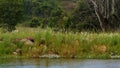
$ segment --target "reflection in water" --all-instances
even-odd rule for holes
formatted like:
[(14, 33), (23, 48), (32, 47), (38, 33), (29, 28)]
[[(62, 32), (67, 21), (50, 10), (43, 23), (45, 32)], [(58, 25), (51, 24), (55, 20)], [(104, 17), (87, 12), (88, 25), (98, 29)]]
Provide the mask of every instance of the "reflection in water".
[(119, 63), (120, 65), (120, 60), (97, 60), (93, 59), (89, 60), (72, 59), (0, 59), (0, 68), (120, 68), (120, 67)]

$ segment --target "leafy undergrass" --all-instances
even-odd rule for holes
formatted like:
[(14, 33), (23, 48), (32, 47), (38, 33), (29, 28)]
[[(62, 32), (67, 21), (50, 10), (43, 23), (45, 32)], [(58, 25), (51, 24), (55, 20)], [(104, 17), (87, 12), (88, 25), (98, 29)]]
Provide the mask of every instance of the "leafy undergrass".
[[(17, 28), (18, 31), (9, 32), (3, 33), (5, 32), (0, 32), (0, 56), (7, 56), (11, 55), (11, 56), (32, 57), (39, 57), (40, 55), (49, 54), (57, 54), (61, 56), (61, 57), (68, 58), (110, 58), (111, 53), (114, 53), (114, 55), (120, 55), (120, 33), (116, 32), (117, 33), (91, 33), (83, 32), (79, 33), (67, 32), (56, 32), (49, 28), (44, 29), (38, 28), (19, 28), (21, 27)], [(35, 39), (35, 42), (33, 46), (25, 45), (24, 44), (20, 42), (17, 42), (14, 40), (18, 39), (22, 39), (26, 37), (31, 37)], [(94, 45), (99, 46), (103, 45), (107, 48), (105, 52), (103, 52), (95, 50), (92, 49)], [(22, 53), (23, 54), (14, 55), (13, 52), (16, 51), (17, 48), (21, 49)], [(40, 45), (41, 41), (44, 41), (44, 46)]]

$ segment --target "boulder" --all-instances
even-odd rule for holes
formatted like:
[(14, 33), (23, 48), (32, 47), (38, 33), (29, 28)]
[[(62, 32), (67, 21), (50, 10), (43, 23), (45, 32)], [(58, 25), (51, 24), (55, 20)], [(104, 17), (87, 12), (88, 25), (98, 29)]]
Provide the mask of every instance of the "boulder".
[(12, 53), (15, 55), (22, 55), (22, 50), (18, 48), (19, 49), (17, 49)]
[(34, 45), (34, 41), (35, 42), (33, 38), (31, 37), (26, 37), (26, 38), (19, 40), (22, 42), (26, 45)]
[(23, 39), (21, 39), (20, 42), (26, 42), (28, 40), (25, 38)]
[(17, 52), (13, 52), (14, 55), (18, 55), (18, 53)]
[(35, 42), (34, 38), (30, 37), (26, 37), (27, 40), (29, 40), (34, 43)]
[(28, 40), (27, 40), (23, 43), (26, 45), (34, 45), (34, 43), (32, 41)]

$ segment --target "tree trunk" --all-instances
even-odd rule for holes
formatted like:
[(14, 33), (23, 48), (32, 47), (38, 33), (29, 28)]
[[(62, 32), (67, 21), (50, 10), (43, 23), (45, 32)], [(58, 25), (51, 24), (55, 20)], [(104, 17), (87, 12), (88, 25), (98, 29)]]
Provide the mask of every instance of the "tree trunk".
[[(93, 3), (96, 16), (97, 15), (102, 31), (105, 31), (105, 27), (104, 27), (104, 24), (105, 22), (104, 21), (105, 19), (104, 18), (103, 15), (101, 13), (104, 13), (103, 10), (104, 10), (103, 6), (102, 7), (100, 7), (101, 5), (100, 4), (98, 6), (97, 3), (95, 1), (91, 0), (92, 3)], [(99, 10), (102, 10), (101, 12)], [(100, 2), (99, 2), (100, 3)]]
[(105, 31), (109, 28), (106, 28), (110, 26), (106, 26), (109, 24), (109, 20), (110, 16), (115, 15), (115, 7), (116, 3), (115, 5), (115, 0), (90, 0), (93, 5), (94, 5), (94, 9), (99, 21), (102, 31)]
[(112, 14), (115, 14), (115, 0), (112, 0), (112, 12), (111, 10)]

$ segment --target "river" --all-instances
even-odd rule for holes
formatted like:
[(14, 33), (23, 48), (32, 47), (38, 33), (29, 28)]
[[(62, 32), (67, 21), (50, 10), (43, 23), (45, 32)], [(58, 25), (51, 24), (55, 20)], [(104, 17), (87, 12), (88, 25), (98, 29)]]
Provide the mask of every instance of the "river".
[(120, 60), (118, 59), (113, 59), (115, 60), (111, 59), (107, 59), (105, 60), (99, 59), (0, 59), (0, 68), (120, 68)]

